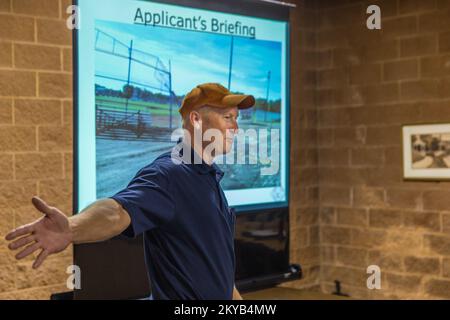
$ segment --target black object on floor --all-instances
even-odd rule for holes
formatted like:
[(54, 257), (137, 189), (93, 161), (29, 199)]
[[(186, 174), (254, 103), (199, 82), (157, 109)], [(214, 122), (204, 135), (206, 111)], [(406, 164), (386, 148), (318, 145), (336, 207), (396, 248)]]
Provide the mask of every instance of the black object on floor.
[(335, 284), (336, 291), (332, 293), (333, 295), (344, 296), (349, 297), (349, 295), (341, 292), (341, 285), (340, 281), (336, 280), (335, 281), (334, 280)]

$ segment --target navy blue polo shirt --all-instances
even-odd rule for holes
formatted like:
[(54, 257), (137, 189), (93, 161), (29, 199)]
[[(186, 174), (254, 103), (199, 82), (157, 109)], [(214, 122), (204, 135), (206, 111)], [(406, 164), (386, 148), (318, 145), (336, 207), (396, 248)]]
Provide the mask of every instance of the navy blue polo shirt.
[(122, 205), (131, 217), (131, 225), (122, 233), (129, 237), (135, 237), (143, 232), (145, 258), (152, 289), (153, 299), (232, 299), (235, 270), (234, 237), (235, 213), (229, 207), (220, 183), (223, 173), (216, 164), (209, 165), (204, 162), (197, 164), (180, 161), (173, 162), (170, 151), (158, 157), (155, 161), (140, 170), (126, 188), (111, 197)]

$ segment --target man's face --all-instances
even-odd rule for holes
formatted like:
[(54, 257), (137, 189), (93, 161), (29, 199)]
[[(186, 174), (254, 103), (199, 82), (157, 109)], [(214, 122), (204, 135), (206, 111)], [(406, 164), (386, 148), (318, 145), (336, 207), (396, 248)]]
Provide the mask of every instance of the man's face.
[[(231, 150), (235, 134), (238, 128), (237, 120), (239, 115), (239, 111), (237, 107), (220, 108), (207, 106), (201, 113), (202, 115), (202, 130), (204, 135), (208, 129), (217, 129), (222, 134), (218, 142), (214, 140), (215, 152), (214, 156), (228, 153)], [(209, 145), (211, 141), (204, 141), (204, 146)]]

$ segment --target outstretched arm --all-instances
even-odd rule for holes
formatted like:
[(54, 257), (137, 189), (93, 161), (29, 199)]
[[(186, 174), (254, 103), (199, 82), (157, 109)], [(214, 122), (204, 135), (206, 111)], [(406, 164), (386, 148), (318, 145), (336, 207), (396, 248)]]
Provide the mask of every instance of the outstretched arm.
[(119, 203), (112, 199), (103, 199), (95, 202), (78, 214), (68, 219), (73, 243), (77, 244), (95, 242), (107, 240), (121, 233), (130, 225), (131, 221), (129, 214), (123, 208)]
[(49, 206), (41, 199), (37, 197), (33, 197), (32, 202), (36, 209), (45, 215), (37, 220), (29, 224), (17, 228), (6, 235), (6, 240), (13, 241), (8, 245), (9, 249), (14, 250), (23, 249), (16, 255), (16, 259), (22, 259), (39, 250), (40, 252), (33, 264), (33, 268), (38, 268), (47, 257), (51, 254), (59, 253), (65, 249), (72, 243), (84, 243), (102, 241), (119, 234), (129, 226), (131, 222), (129, 215), (114, 199), (106, 199), (98, 200), (78, 214), (69, 218), (57, 208)]

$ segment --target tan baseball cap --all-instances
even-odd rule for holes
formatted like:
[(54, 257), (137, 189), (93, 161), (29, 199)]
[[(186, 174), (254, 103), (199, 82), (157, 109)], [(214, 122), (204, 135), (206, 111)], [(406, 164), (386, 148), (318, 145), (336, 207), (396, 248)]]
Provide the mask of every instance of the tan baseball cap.
[(221, 108), (230, 107), (237, 107), (240, 109), (246, 109), (255, 105), (255, 97), (251, 95), (241, 95), (233, 94), (225, 87), (217, 83), (205, 83), (197, 86), (186, 95), (179, 110), (180, 114), (183, 116), (189, 112), (205, 105)]

